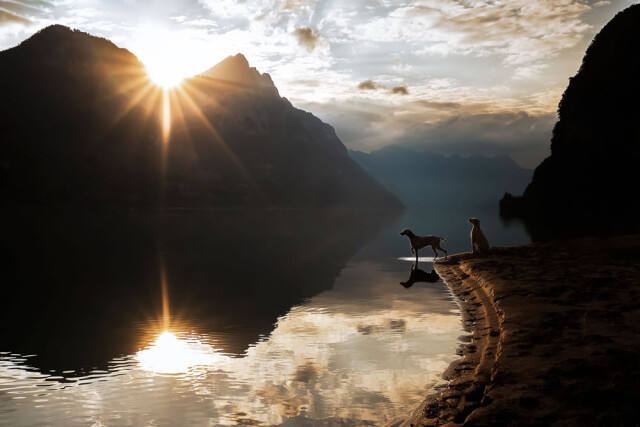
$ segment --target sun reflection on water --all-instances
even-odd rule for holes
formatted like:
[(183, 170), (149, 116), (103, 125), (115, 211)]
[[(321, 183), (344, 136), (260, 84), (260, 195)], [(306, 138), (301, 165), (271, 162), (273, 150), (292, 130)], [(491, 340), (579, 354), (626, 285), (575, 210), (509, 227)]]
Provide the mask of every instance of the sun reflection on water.
[[(431, 387), (442, 382), (440, 375), (455, 358), (456, 337), (461, 333), (459, 316), (446, 293), (428, 286), (413, 286), (411, 294), (399, 286), (388, 286), (397, 278), (396, 273), (374, 270), (375, 276), (363, 276), (362, 263), (344, 269), (333, 290), (318, 294), (306, 303), (293, 307), (279, 319), (268, 337), (253, 344), (241, 355), (225, 352), (224, 338), (201, 329), (188, 318), (175, 314), (171, 319), (158, 318), (140, 325), (141, 341), (149, 344), (138, 352), (113, 360), (106, 370), (97, 370), (62, 381), (62, 377), (35, 371), (26, 367), (26, 358), (0, 353), (0, 398), (4, 392), (9, 399), (0, 399), (0, 425), (168, 425), (207, 424), (224, 426), (241, 425), (325, 425), (334, 421), (347, 425), (383, 425), (407, 416), (420, 402)], [(354, 298), (363, 295), (351, 287), (358, 279), (369, 294), (367, 299)]]
[(136, 358), (143, 369), (152, 372), (162, 374), (175, 374), (184, 373), (195, 366), (210, 365), (215, 364), (216, 359), (221, 357), (211, 346), (193, 339), (187, 339), (179, 337), (175, 334), (168, 331), (163, 331), (151, 346), (138, 352)]

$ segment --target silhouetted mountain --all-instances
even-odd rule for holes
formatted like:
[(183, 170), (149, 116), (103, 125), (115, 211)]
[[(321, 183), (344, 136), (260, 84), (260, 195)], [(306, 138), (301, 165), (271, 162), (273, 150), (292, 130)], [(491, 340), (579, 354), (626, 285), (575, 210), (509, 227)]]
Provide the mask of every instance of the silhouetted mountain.
[(492, 158), (476, 155), (465, 158), (456, 155), (448, 157), (438, 153), (414, 151), (400, 146), (389, 146), (369, 154), (351, 151), (350, 155), (368, 172), (388, 189), (399, 197), (407, 207), (417, 207), (494, 206), (504, 191), (505, 186), (512, 191), (521, 191), (530, 179), (532, 171), (521, 168), (510, 158), (505, 156), (497, 156)]
[(106, 40), (57, 25), (46, 28), (18, 46), (0, 53), (0, 127), (3, 131), (0, 146), (0, 190), (3, 203), (23, 205), (220, 206), (400, 207), (400, 202), (367, 174), (353, 161), (331, 127), (311, 114), (293, 107), (287, 99), (280, 97), (269, 76), (260, 74), (240, 55), (228, 58), (201, 76), (189, 79), (178, 89), (164, 91), (149, 82), (143, 66), (134, 55)]
[(250, 67), (247, 59), (241, 53), (234, 56), (229, 56), (223, 61), (207, 70), (200, 75), (217, 80), (224, 81), (236, 84), (240, 86), (251, 87), (269, 94), (279, 96), (279, 93), (269, 74), (265, 73), (263, 74), (259, 73), (255, 67)]
[(634, 5), (619, 13), (601, 30), (588, 48), (578, 73), (571, 79), (558, 108), (559, 121), (555, 125), (551, 142), (551, 155), (538, 166), (530, 183), (522, 197), (514, 197), (507, 193), (501, 202), (501, 213), (507, 217), (523, 217), (534, 231), (534, 239), (543, 237), (542, 230), (549, 227), (549, 233), (588, 235), (600, 232), (627, 232), (637, 229), (640, 201), (638, 165), (640, 165), (640, 78), (640, 57), (638, 49), (640, 45), (640, 5)]

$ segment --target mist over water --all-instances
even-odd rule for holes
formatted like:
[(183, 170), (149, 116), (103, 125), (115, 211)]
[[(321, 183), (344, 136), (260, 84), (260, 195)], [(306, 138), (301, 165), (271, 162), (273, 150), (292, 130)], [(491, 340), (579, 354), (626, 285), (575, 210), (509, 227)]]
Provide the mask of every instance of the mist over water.
[[(60, 211), (3, 212), (2, 275), (6, 284), (0, 317), (0, 425), (62, 424), (66, 425), (105, 424), (310, 425), (326, 423), (381, 425), (408, 416), (456, 357), (457, 338), (463, 334), (458, 309), (447, 287), (440, 281), (403, 284), (412, 274), (408, 241), (399, 231), (411, 227), (416, 233), (449, 236), (443, 245), (450, 254), (469, 250), (469, 216), (479, 217), (491, 245), (523, 244), (529, 240), (521, 225), (505, 226), (494, 212), (470, 212), (425, 210), (389, 211), (231, 210), (227, 211), (99, 212)], [(430, 272), (432, 263), (421, 261), (417, 268)], [(430, 250), (423, 249), (419, 256), (431, 257)]]

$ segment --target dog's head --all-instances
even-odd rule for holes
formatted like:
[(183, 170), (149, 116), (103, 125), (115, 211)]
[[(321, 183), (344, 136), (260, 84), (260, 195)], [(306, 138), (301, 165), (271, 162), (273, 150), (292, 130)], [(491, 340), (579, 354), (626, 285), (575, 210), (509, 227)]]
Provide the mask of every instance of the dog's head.
[(478, 218), (469, 218), (468, 221), (474, 225), (475, 225), (479, 226), (480, 222)]
[(404, 235), (408, 236), (412, 234), (411, 230), (409, 229), (405, 229), (399, 233), (401, 234), (399, 235)]

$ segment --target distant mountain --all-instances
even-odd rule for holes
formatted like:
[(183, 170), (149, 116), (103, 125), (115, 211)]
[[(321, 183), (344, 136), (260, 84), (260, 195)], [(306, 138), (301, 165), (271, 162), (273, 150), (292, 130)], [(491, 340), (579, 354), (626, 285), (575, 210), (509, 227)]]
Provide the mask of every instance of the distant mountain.
[(407, 207), (422, 207), (495, 206), (506, 187), (512, 191), (522, 191), (531, 177), (532, 171), (518, 166), (510, 157), (498, 156), (492, 158), (481, 156), (472, 156), (465, 158), (456, 155), (448, 157), (434, 152), (418, 152), (399, 146), (392, 145), (369, 154), (355, 151), (350, 152), (351, 157), (390, 191), (396, 194)]
[(551, 142), (551, 155), (538, 166), (532, 180), (522, 197), (505, 196), (501, 202), (501, 213), (507, 217), (523, 217), (532, 228), (548, 228), (554, 233), (589, 235), (600, 232), (628, 232), (638, 229), (638, 215), (640, 211), (640, 175), (638, 171), (640, 164), (640, 53), (640, 5), (634, 5), (619, 13), (601, 30), (588, 48), (578, 73), (571, 79), (558, 108), (559, 121), (555, 125)]
[(44, 29), (18, 46), (0, 53), (0, 183), (1, 204), (7, 205), (192, 206), (220, 207), (249, 206), (314, 207), (400, 207), (401, 203), (354, 162), (332, 128), (311, 114), (293, 107), (287, 99), (280, 97), (270, 77), (250, 67), (243, 55), (231, 57), (197, 77), (187, 80), (180, 88), (166, 92), (150, 83), (143, 66), (134, 55), (106, 40), (56, 25)]

